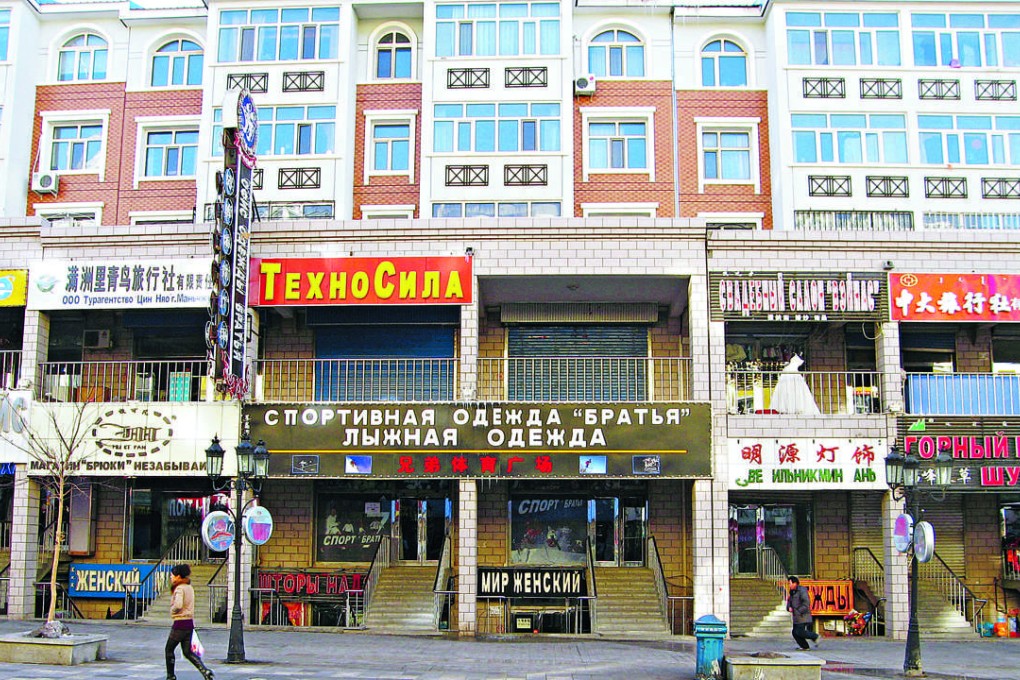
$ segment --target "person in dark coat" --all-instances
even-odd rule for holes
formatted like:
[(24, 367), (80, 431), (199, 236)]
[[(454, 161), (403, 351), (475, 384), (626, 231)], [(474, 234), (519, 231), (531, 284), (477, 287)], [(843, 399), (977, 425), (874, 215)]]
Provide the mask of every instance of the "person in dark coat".
[(798, 578), (794, 576), (789, 578), (789, 595), (787, 601), (787, 609), (792, 615), (792, 634), (802, 651), (810, 649), (808, 640), (812, 641), (817, 649), (819, 645), (819, 635), (812, 630), (811, 598), (806, 588), (801, 586)]

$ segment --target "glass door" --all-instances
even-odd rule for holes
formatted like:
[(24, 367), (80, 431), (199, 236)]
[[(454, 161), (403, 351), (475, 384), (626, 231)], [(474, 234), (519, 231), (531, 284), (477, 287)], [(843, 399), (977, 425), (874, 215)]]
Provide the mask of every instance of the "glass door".
[(757, 575), (757, 556), (760, 547), (770, 547), (790, 574), (804, 575), (812, 573), (812, 543), (811, 510), (809, 504), (767, 504), (730, 505), (729, 516), (731, 575)]
[(743, 506), (731, 505), (729, 509), (729, 527), (730, 541), (731, 575), (757, 575), (757, 548), (764, 538), (764, 515), (762, 507), (757, 505), (749, 505)]
[(418, 499), (414, 498), (402, 498), (394, 501), (395, 526), (399, 562), (419, 564), (438, 561), (441, 557), (447, 527), (451, 516), (452, 507), (449, 498)]
[(644, 566), (646, 549), (646, 528), (647, 510), (645, 500), (637, 498), (625, 498), (623, 502), (622, 523), (623, 540), (622, 545), (622, 561), (625, 566)]
[(589, 501), (589, 515), (590, 535), (594, 546), (595, 556), (595, 564), (599, 566), (616, 566), (618, 553), (618, 535), (617, 530), (618, 502), (617, 498), (597, 498)]

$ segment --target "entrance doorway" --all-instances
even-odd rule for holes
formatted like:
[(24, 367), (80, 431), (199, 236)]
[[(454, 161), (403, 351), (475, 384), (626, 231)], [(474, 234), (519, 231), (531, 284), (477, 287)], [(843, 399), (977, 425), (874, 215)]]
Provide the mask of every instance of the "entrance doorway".
[(765, 548), (772, 549), (790, 575), (809, 575), (812, 570), (812, 549), (811, 509), (809, 504), (731, 504), (729, 510), (730, 554), (730, 571), (733, 576), (755, 576), (758, 572), (758, 553)]
[(452, 505), (449, 498), (405, 498), (396, 499), (393, 503), (393, 515), (396, 520), (393, 524), (395, 533), (394, 537), (398, 552), (397, 561), (404, 564), (422, 564), (438, 562), (442, 554), (443, 544), (452, 514)]
[(628, 497), (612, 497), (608, 498), (596, 498), (589, 501), (588, 521), (590, 538), (595, 548), (595, 562), (597, 566), (644, 566), (646, 554), (647, 520), (647, 505), (644, 499)]

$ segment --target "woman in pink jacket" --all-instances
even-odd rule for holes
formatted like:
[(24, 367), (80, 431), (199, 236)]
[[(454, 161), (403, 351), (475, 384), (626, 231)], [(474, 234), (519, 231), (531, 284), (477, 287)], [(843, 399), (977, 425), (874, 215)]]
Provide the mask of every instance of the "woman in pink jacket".
[(213, 680), (214, 673), (204, 665), (200, 657), (192, 652), (192, 637), (194, 629), (194, 618), (195, 600), (194, 591), (190, 583), (190, 565), (180, 564), (173, 567), (171, 571), (171, 616), (173, 623), (165, 648), (167, 680), (176, 680), (174, 669), (175, 665), (175, 651), (177, 646), (181, 644), (183, 656), (199, 670), (204, 680)]

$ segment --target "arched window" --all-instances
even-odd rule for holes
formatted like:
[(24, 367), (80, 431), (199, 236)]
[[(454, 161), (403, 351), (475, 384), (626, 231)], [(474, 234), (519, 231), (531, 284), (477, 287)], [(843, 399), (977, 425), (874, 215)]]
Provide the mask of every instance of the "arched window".
[(590, 73), (596, 76), (608, 77), (644, 77), (644, 48), (639, 38), (625, 30), (607, 30), (595, 36), (588, 48), (588, 60)]
[(203, 65), (204, 60), (202, 47), (193, 41), (182, 39), (166, 43), (158, 49), (152, 60), (152, 67), (151, 86), (158, 87), (178, 86), (185, 85), (190, 86), (201, 85)]
[(706, 87), (742, 87), (747, 85), (747, 56), (745, 51), (740, 45), (730, 40), (720, 39), (709, 43), (702, 49), (702, 85)]
[(385, 34), (379, 39), (376, 49), (376, 77), (380, 79), (401, 78), (412, 78), (412, 53), (411, 40), (401, 32), (392, 31)]
[(107, 41), (96, 34), (88, 33), (82, 33), (68, 40), (62, 47), (59, 54), (58, 69), (58, 81), (74, 81), (101, 80), (106, 78), (107, 68)]

